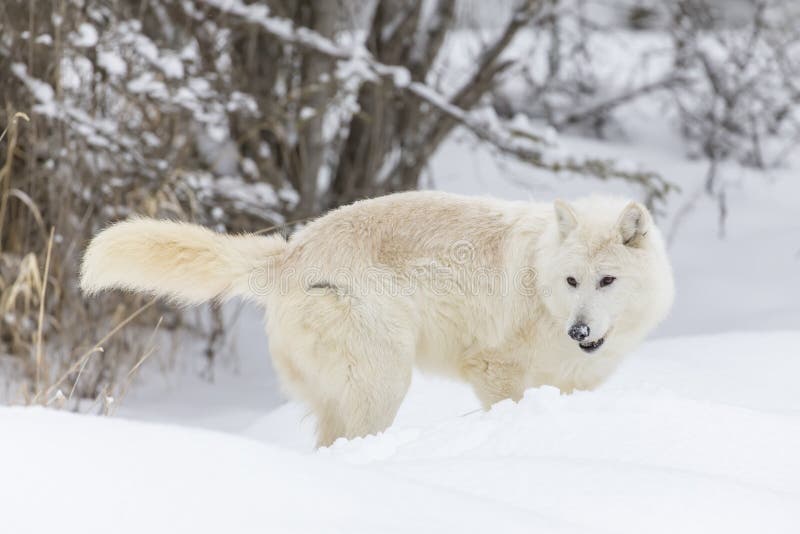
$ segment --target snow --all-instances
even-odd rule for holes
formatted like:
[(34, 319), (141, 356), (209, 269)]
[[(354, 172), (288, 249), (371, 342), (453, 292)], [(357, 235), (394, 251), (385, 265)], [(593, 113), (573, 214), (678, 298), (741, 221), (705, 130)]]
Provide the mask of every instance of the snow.
[(82, 23), (78, 28), (78, 32), (71, 35), (71, 41), (74, 46), (87, 48), (95, 46), (98, 43), (99, 37), (97, 30), (94, 26), (88, 23)]
[(153, 73), (149, 72), (145, 72), (127, 83), (127, 90), (133, 94), (144, 93), (154, 96), (155, 98), (166, 99), (168, 95), (168, 91), (164, 83), (157, 79)]
[(176, 54), (168, 54), (164, 53), (157, 61), (159, 67), (167, 78), (176, 79), (182, 79), (184, 76), (184, 67), (181, 58)]
[(97, 60), (98, 65), (112, 76), (115, 77), (121, 77), (126, 75), (127, 71), (127, 65), (123, 59), (114, 51), (98, 51)]
[[(335, 443), (330, 449), (310, 453), (309, 427), (300, 408), (290, 403), (267, 415), (248, 414), (235, 401), (202, 416), (209, 427), (250, 420), (242, 429), (225, 432), (24, 408), (0, 408), (0, 425), (11, 439), (0, 440), (0, 506), (4, 531), (20, 533), (52, 531), (103, 532), (113, 525), (115, 532), (349, 532), (569, 532), (668, 533), (748, 532), (794, 533), (800, 521), (800, 401), (794, 380), (800, 368), (795, 348), (800, 342), (800, 331), (679, 338), (647, 342), (611, 381), (597, 391), (563, 396), (549, 386), (528, 391), (521, 403), (503, 402), (484, 414), (465, 386), (417, 376), (395, 425), (382, 435)], [(177, 421), (178, 416), (165, 413), (162, 401), (137, 417)], [(228, 395), (247, 399), (247, 379), (242, 390), (227, 388)], [(187, 408), (199, 415), (193, 399), (186, 398)], [(208, 391), (224, 389), (228, 376)]]
[(14, 63), (11, 68), (12, 72), (21, 80), (25, 83), (38, 103), (36, 111), (45, 115), (53, 115), (57, 112), (54, 103), (55, 93), (52, 87), (48, 84), (32, 77), (28, 74), (26, 66), (21, 63)]
[[(245, 439), (215, 433), (28, 409), (2, 408), (0, 420), (5, 432), (20, 439), (7, 440), (2, 446), (0, 489), (3, 531), (21, 534), (53, 531), (94, 532), (140, 533), (152, 531), (178, 533), (254, 532), (358, 532), (426, 530), (432, 524), (456, 528), (464, 518), (469, 520), (476, 533), (496, 525), (510, 532), (521, 532), (523, 512), (509, 512), (502, 505), (453, 495), (404, 480), (384, 477), (378, 474), (318, 458), (311, 458)], [(415, 511), (413, 516), (397, 517), (397, 526), (387, 528), (382, 518), (395, 516), (399, 502)], [(20, 457), (36, 458), (35, 463), (19, 462)], [(374, 499), (377, 487), (382, 489), (382, 499)], [(450, 517), (439, 517), (443, 508), (450, 511)], [(470, 510), (458, 510), (465, 502), (470, 504)], [(352, 490), (339, 491), (342, 484), (350, 486)]]
[(37, 36), (35, 40), (35, 43), (43, 45), (48, 46), (52, 45), (53, 41), (51, 36), (48, 34), (42, 34), (38, 36)]
[(301, 121), (305, 121), (310, 119), (315, 116), (317, 112), (313, 107), (305, 107), (301, 108), (299, 115)]
[(411, 74), (407, 69), (403, 68), (399, 68), (392, 71), (393, 83), (396, 87), (400, 88), (404, 88), (408, 86), (411, 82)]

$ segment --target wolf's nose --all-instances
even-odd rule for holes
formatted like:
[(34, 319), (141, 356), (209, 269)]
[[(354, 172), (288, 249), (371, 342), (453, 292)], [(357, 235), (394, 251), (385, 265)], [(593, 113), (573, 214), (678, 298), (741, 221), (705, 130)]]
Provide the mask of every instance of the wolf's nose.
[(575, 323), (569, 328), (568, 334), (572, 339), (580, 342), (587, 338), (590, 334), (590, 330), (589, 326), (584, 323)]

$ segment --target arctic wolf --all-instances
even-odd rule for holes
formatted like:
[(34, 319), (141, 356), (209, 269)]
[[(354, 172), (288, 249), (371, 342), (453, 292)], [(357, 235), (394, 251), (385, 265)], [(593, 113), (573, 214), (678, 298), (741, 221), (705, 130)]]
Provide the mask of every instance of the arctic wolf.
[(266, 307), (270, 352), (286, 392), (308, 404), (318, 420), (318, 444), (325, 447), (340, 437), (350, 438), (380, 432), (391, 424), (410, 384), (413, 365), (468, 381), (485, 407), (504, 399), (521, 399), (524, 389), (549, 383), (565, 392), (593, 388), (606, 379), (622, 359), (666, 315), (673, 299), (673, 278), (662, 239), (646, 208), (638, 203), (610, 197), (591, 197), (568, 203), (518, 203), (433, 192), (408, 192), (357, 202), (318, 218), (287, 240), (277, 235), (222, 235), (196, 225), (135, 218), (109, 227), (92, 239), (83, 261), (81, 285), (89, 293), (113, 287), (166, 296), (185, 304), (239, 296), (252, 299)]

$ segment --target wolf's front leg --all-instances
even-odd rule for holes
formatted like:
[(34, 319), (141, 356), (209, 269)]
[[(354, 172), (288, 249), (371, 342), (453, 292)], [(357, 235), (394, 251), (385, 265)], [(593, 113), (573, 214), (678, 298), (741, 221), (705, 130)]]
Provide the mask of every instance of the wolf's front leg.
[(490, 353), (484, 353), (469, 357), (465, 362), (462, 368), (462, 374), (464, 379), (471, 384), (485, 410), (501, 400), (510, 399), (516, 402), (520, 400), (524, 394), (526, 369), (522, 363), (505, 355)]

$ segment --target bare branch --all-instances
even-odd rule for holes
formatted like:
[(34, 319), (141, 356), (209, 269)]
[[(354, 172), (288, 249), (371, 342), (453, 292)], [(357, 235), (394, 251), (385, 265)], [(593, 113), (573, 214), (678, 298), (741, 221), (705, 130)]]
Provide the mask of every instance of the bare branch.
[(426, 76), (433, 64), (444, 42), (444, 39), (452, 24), (455, 16), (455, 0), (439, 0), (431, 18), (431, 22), (422, 30), (421, 43), (416, 46), (411, 58), (410, 69), (413, 79), (417, 81), (425, 81)]
[(602, 117), (617, 107), (630, 102), (642, 96), (664, 89), (668, 89), (686, 83), (686, 79), (678, 72), (673, 72), (658, 80), (625, 91), (608, 99), (565, 114), (560, 117), (556, 117), (552, 122), (553, 127), (560, 129), (570, 125), (576, 124), (591, 118)]
[(492, 127), (461, 109), (470, 107), (482, 95), (496, 70), (490, 68), (516, 33), (532, 16), (534, 5), (540, 5), (540, 1), (528, 0), (516, 10), (509, 25), (498, 40), (485, 52), (473, 78), (464, 85), (451, 102), (443, 95), (423, 83), (410, 80), (410, 73), (405, 67), (387, 65), (379, 62), (365, 50), (348, 50), (310, 29), (296, 26), (290, 20), (270, 17), (267, 6), (260, 4), (245, 5), (241, 1), (209, 0), (197, 0), (227, 14), (234, 15), (259, 26), (267, 33), (280, 41), (312, 51), (338, 61), (350, 61), (360, 63), (372, 73), (400, 90), (404, 90), (423, 100), (443, 114), (473, 131), (482, 138), (494, 138), (489, 131)]
[(373, 16), (369, 35), (366, 42), (368, 50), (381, 62), (389, 64), (400, 64), (402, 59), (413, 45), (414, 31), (418, 23), (423, 2), (414, 2), (410, 6), (408, 0), (380, 0), (377, 5)]

